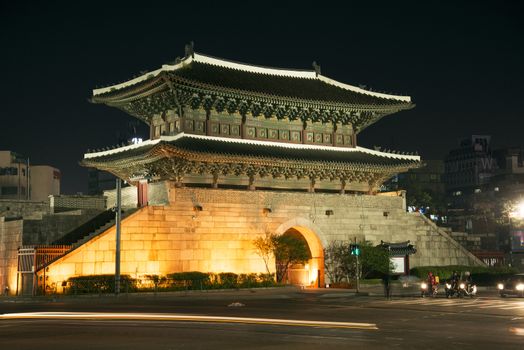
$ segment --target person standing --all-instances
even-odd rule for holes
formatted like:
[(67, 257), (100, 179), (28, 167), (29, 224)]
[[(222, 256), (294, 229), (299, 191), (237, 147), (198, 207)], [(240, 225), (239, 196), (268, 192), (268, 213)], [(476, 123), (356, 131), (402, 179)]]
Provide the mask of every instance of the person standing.
[(389, 273), (384, 273), (383, 276), (382, 281), (383, 279), (384, 290), (385, 298), (388, 300), (392, 299), (391, 298), (391, 284), (390, 277)]

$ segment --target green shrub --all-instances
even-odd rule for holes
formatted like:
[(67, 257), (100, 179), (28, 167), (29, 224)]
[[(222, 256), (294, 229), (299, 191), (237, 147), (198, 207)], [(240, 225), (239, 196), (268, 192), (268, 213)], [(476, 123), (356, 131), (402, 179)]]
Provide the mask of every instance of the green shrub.
[(262, 286), (265, 287), (275, 286), (278, 285), (275, 278), (275, 274), (273, 273), (260, 273), (258, 276), (258, 278)]
[[(67, 281), (67, 293), (72, 294), (95, 293), (115, 293), (115, 275), (90, 275), (86, 276), (71, 277)], [(136, 280), (127, 275), (120, 275), (120, 291), (125, 292), (136, 291), (137, 287)]]
[(239, 274), (237, 279), (238, 287), (243, 288), (247, 288), (256, 287), (260, 285), (261, 284), (259, 280), (258, 275), (255, 273), (252, 273), (248, 274)]
[(210, 276), (209, 274), (197, 271), (192, 271), (188, 272), (181, 272), (173, 273), (166, 276), (172, 280), (172, 284), (175, 289), (188, 289), (192, 290), (199, 289), (206, 289), (210, 284)]
[(218, 273), (219, 279), (219, 281), (221, 288), (229, 289), (234, 288), (238, 288), (238, 283), (237, 285), (238, 279), (238, 275), (234, 273), (228, 272)]
[[(197, 271), (179, 272), (166, 275), (168, 276), (154, 275), (146, 275), (139, 279), (134, 279), (127, 275), (121, 275), (121, 292), (138, 292), (189, 290), (218, 289), (251, 288), (277, 286), (274, 274), (260, 273), (242, 274), (238, 275), (230, 272), (220, 273), (205, 273)], [(92, 275), (88, 276), (74, 277), (68, 279), (68, 285), (66, 293), (71, 294), (84, 294), (91, 293), (95, 294), (106, 293), (114, 293), (114, 275)]]

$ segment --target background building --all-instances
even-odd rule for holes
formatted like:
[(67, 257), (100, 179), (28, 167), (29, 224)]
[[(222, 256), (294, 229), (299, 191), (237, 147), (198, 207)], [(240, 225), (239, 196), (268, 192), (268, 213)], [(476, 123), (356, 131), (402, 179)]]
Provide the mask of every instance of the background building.
[(0, 199), (19, 200), (47, 201), (48, 195), (60, 195), (60, 186), (61, 174), (59, 169), (46, 165), (31, 165), (29, 159), (17, 153), (10, 151), (0, 151)]
[(101, 195), (104, 191), (109, 190), (115, 189), (116, 183), (116, 177), (110, 173), (89, 167), (88, 172), (88, 195)]
[(524, 222), (522, 217), (511, 216), (511, 212), (515, 212), (515, 207), (524, 201), (524, 151), (522, 147), (512, 147), (493, 150), (491, 146), (491, 137), (487, 135), (474, 135), (461, 140), (458, 148), (451, 150), (446, 158), (444, 179), (446, 184), (447, 202), (447, 225), (458, 240), (480, 257), (487, 261), (510, 264), (520, 268), (524, 267), (524, 244), (523, 240)]
[(9, 151), (0, 151), (0, 199), (17, 199), (19, 200), (30, 199), (29, 159), (17, 153)]
[(49, 195), (60, 195), (60, 183), (61, 175), (60, 170), (50, 166), (46, 165), (38, 165), (36, 166), (30, 166), (30, 182), (31, 188), (30, 195), (30, 199), (34, 201), (46, 201)]
[(472, 135), (472, 136), (461, 140), (458, 148), (451, 150), (445, 160), (445, 171), (444, 180), (448, 193), (459, 195), (469, 193), (478, 192), (481, 187), (490, 183), (491, 178), (494, 174), (497, 168), (497, 164), (492, 155), (491, 146), (491, 136), (481, 135)]

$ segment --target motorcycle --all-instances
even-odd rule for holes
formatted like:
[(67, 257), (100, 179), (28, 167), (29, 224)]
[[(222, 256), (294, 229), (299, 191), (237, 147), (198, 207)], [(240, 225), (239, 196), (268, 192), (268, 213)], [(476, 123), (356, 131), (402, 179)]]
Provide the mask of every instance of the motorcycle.
[(449, 298), (453, 296), (458, 295), (458, 288), (457, 284), (450, 282), (446, 282), (445, 287), (445, 292), (446, 298)]
[(475, 284), (468, 283), (464, 282), (460, 282), (459, 284), (459, 288), (458, 295), (460, 297), (470, 296), (472, 298), (476, 295), (477, 291), (477, 288)]
[[(437, 295), (438, 291), (438, 286), (436, 285), (431, 286), (433, 287), (428, 286), (428, 283), (424, 282), (423, 281), (420, 285), (421, 297), (423, 297), (423, 298), (427, 296), (435, 297)], [(432, 288), (431, 289), (431, 290), (428, 289)]]
[(447, 298), (449, 298), (456, 295), (457, 297), (461, 298), (469, 295), (472, 299), (477, 293), (477, 288), (475, 284), (469, 284), (465, 282), (461, 281), (454, 283), (446, 282), (445, 289), (445, 294)]

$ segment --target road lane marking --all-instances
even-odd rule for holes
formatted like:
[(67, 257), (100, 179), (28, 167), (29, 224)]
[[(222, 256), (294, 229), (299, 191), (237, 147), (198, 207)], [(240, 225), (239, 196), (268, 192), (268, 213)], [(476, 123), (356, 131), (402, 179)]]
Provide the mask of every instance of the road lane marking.
[(369, 330), (379, 330), (375, 323), (338, 322), (303, 320), (257, 318), (237, 317), (215, 316), (182, 315), (170, 314), (146, 314), (124, 313), (82, 313), (68, 312), (64, 313), (44, 312), (35, 312), (33, 313), (13, 313), (0, 315), (0, 320), (15, 319), (48, 319), (103, 320), (137, 320), (160, 321), (179, 321), (202, 322), (232, 323), (255, 324), (310, 327), (356, 329)]

